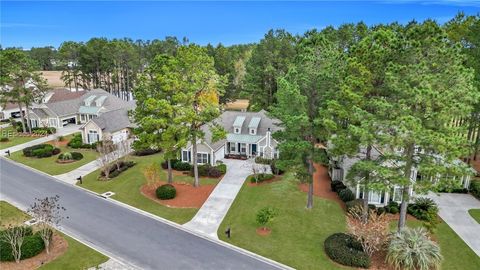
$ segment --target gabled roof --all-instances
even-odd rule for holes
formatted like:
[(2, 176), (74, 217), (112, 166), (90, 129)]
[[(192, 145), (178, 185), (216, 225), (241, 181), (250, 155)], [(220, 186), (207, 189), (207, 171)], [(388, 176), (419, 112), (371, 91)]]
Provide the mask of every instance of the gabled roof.
[(68, 100), (76, 99), (86, 94), (86, 91), (82, 90), (83, 91), (71, 91), (67, 89), (55, 89), (51, 91), (47, 94), (51, 96), (47, 99), (47, 103), (51, 103), (63, 101)]
[(109, 111), (104, 113), (97, 117), (91, 119), (90, 121), (94, 122), (103, 131), (111, 133), (127, 128), (133, 128), (135, 125), (131, 123), (128, 115), (128, 109), (117, 109), (119, 110)]

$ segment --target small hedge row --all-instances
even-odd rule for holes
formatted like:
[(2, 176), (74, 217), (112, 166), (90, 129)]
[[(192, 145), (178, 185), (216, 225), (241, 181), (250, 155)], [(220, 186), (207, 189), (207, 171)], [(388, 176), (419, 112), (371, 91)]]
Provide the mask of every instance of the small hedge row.
[(354, 267), (369, 268), (371, 263), (370, 257), (363, 251), (361, 244), (350, 235), (343, 233), (335, 233), (327, 238), (324, 243), (325, 251), (329, 258), (338, 263), (344, 265)]
[[(180, 161), (182, 160), (175, 159), (171, 159), (171, 163), (172, 169), (179, 171), (189, 171), (193, 168), (192, 167), (189, 163), (185, 162)], [(168, 165), (167, 161), (165, 161), (161, 163), (161, 167), (166, 170), (167, 168), (168, 170)]]
[(257, 174), (256, 178), (255, 175), (250, 175), (247, 177), (247, 181), (250, 181), (252, 183), (260, 183), (265, 181), (270, 180), (274, 178), (274, 175), (272, 174)]
[(336, 180), (331, 182), (331, 190), (337, 193), (342, 201), (345, 202), (349, 202), (354, 200), (355, 198), (355, 196), (353, 192), (341, 181), (338, 181)]
[(162, 200), (166, 200), (175, 198), (176, 194), (176, 190), (174, 186), (170, 184), (166, 184), (159, 186), (156, 190), (156, 197)]
[(479, 199), (480, 199), (480, 180), (472, 180), (470, 186), (470, 191), (472, 195)]
[[(199, 165), (198, 168), (198, 174), (199, 176), (208, 177), (212, 177), (216, 178), (226, 173), (227, 168), (225, 164), (220, 164), (216, 166), (212, 166), (209, 164), (205, 164), (203, 165)], [(193, 171), (193, 165), (190, 173), (193, 177), (194, 172)]]
[[(33, 235), (31, 227), (26, 228), (26, 235), (24, 239), (23, 244), (21, 248), (21, 260), (33, 257), (37, 255), (42, 252), (45, 248), (44, 242), (38, 232)], [(7, 242), (3, 240), (2, 241), (3, 237), (0, 237), (0, 261), (14, 261), (14, 257), (12, 254), (12, 250), (11, 245)], [(1, 231), (0, 234), (2, 234), (6, 231)], [(17, 228), (12, 228), (8, 230), (16, 229)]]
[[(121, 174), (123, 172), (134, 166), (136, 163), (132, 161), (126, 161), (128, 162), (121, 161), (120, 164), (120, 169), (118, 169), (116, 164), (111, 165), (109, 172), (109, 178), (114, 178)], [(105, 177), (105, 175), (103, 171), (101, 171), (100, 175), (101, 177)]]
[(87, 144), (83, 143), (82, 136), (81, 134), (75, 134), (73, 138), (69, 141), (67, 145), (72, 148), (77, 149), (83, 148), (84, 149), (96, 149), (97, 143)]
[(148, 148), (144, 149), (135, 150), (132, 155), (139, 156), (146, 156), (155, 154), (160, 152), (161, 150), (159, 149), (154, 149)]
[(40, 158), (51, 157), (52, 155), (56, 155), (60, 153), (62, 151), (58, 148), (55, 148), (55, 147), (49, 144), (38, 144), (40, 145), (36, 145), (29, 147), (27, 147), (22, 150), (23, 151), (23, 155), (27, 157), (35, 157)]
[(58, 157), (59, 160), (79, 160), (83, 159), (83, 154), (78, 152), (67, 152), (60, 154)]

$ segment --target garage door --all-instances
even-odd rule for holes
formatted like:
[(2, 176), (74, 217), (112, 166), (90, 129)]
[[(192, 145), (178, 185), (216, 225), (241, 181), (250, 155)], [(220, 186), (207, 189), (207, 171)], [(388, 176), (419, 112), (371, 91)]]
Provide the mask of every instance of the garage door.
[(215, 162), (221, 160), (223, 160), (225, 155), (225, 147), (223, 146), (215, 152)]

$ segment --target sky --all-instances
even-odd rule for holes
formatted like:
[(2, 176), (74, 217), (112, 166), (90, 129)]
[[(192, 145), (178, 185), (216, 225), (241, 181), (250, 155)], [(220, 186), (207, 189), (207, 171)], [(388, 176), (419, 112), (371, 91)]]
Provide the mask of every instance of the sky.
[(145, 39), (143, 40), (162, 39), (166, 36), (186, 37), (192, 42), (203, 45), (221, 43), (225, 45), (258, 42), (269, 29), (283, 28), (294, 34), (301, 34), (312, 28), (321, 29), (329, 25), (337, 26), (343, 23), (354, 23), (362, 21), (369, 25), (394, 22), (406, 23), (412, 20), (422, 21), (428, 18), (434, 19), (443, 24), (461, 11), (469, 15), (480, 14), (480, 0), (446, 0), (418, 1), (414, 0), (352, 1), (265, 1), (261, 2), (249, 1), (211, 1), (175, 2), (153, 1), (140, 2), (120, 1), (52, 1), (6, 1), (0, 0), (0, 43), (2, 47), (22, 47), (26, 49), (33, 47), (50, 46), (58, 47), (63, 41), (86, 41), (93, 37)]

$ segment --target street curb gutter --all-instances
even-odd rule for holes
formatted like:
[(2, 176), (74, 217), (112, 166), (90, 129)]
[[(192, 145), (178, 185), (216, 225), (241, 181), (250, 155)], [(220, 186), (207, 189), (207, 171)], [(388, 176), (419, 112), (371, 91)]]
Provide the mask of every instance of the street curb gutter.
[[(58, 182), (71, 187), (77, 188), (97, 197), (101, 198), (119, 206), (126, 208), (137, 213), (154, 219), (158, 221), (203, 239), (220, 245), (255, 259), (263, 262), (280, 269), (292, 270), (296, 269), (252, 252), (242, 248), (235, 246), (231, 244), (211, 237), (186, 228), (181, 225), (171, 221), (134, 207), (124, 203), (111, 198), (106, 198), (97, 193), (77, 185), (69, 184), (46, 173), (30, 167), (21, 163), (19, 163), (3, 157), (0, 157), (4, 159), (9, 162), (44, 175)], [(97, 248), (93, 248), (91, 245), (87, 244), (86, 245), (110, 257), (109, 252), (101, 251)], [(123, 264), (135, 266), (130, 263), (127, 263), (122, 260), (117, 258), (111, 257), (111, 258), (123, 263)], [(84, 241), (78, 240), (81, 242), (85, 244)]]

